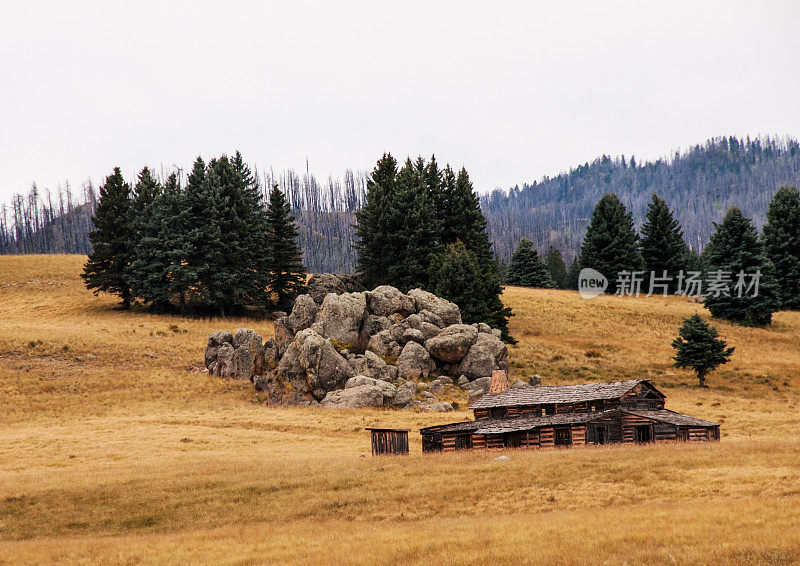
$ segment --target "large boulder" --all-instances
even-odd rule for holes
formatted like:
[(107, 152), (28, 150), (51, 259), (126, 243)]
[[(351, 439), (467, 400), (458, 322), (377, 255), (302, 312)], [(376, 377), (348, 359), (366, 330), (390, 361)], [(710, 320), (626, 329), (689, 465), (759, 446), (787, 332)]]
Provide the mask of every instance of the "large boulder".
[(397, 361), (398, 376), (406, 380), (413, 379), (425, 378), (435, 369), (435, 365), (428, 352), (423, 346), (415, 342), (408, 342), (404, 347)]
[(347, 380), (345, 385), (345, 389), (348, 389), (365, 385), (370, 385), (379, 388), (383, 395), (383, 403), (388, 405), (392, 403), (397, 393), (397, 388), (392, 384), (382, 380), (376, 379), (361, 375), (357, 375)]
[(367, 344), (367, 350), (372, 352), (384, 359), (394, 358), (395, 360), (400, 354), (402, 349), (399, 343), (393, 339), (391, 332), (388, 330), (383, 330), (377, 334), (373, 335)]
[(232, 360), (232, 377), (235, 379), (245, 381), (249, 381), (253, 375), (253, 369), (254, 359), (250, 349), (245, 345), (234, 350), (231, 360)]
[(380, 357), (372, 351), (367, 350), (363, 355), (354, 356), (348, 360), (356, 375), (361, 375), (385, 381), (394, 381), (399, 373), (397, 367), (388, 364)]
[(508, 350), (506, 344), (492, 336), (492, 339), (488, 339), (477, 341), (469, 350), (456, 369), (456, 375), (465, 375), (471, 380), (491, 376), (492, 372), (497, 369), (508, 370)]
[(431, 324), (440, 328), (444, 328), (447, 326), (444, 322), (439, 316), (428, 310), (424, 309), (418, 313), (421, 321)]
[(336, 294), (340, 294), (346, 292), (347, 288), (345, 283), (339, 276), (328, 273), (323, 273), (319, 274), (312, 274), (309, 278), (306, 288), (307, 292), (316, 303), (322, 304), (326, 296), (331, 293)]
[(488, 391), (491, 384), (491, 376), (478, 378), (466, 384), (466, 385), (463, 387), (469, 391), (477, 391), (482, 394)]
[(392, 326), (391, 320), (384, 316), (378, 316), (371, 314), (367, 314), (362, 324), (359, 336), (359, 343), (363, 345), (366, 348), (372, 336), (373, 336), (384, 330), (389, 330)]
[(336, 341), (337, 346), (341, 349), (346, 348), (353, 352), (363, 352), (367, 345), (360, 340), (361, 327), (366, 315), (366, 298), (364, 293), (346, 293), (339, 295), (330, 294), (325, 297), (317, 318), (317, 322), (322, 324), (322, 336)]
[(295, 301), (293, 309), (286, 321), (287, 326), (295, 333), (299, 332), (310, 327), (314, 324), (319, 307), (309, 294), (298, 295)]
[(204, 358), (206, 368), (211, 369), (211, 367), (217, 360), (219, 349), (224, 343), (232, 344), (233, 340), (233, 334), (229, 331), (214, 332), (210, 335), (208, 340)]
[(370, 312), (377, 316), (386, 316), (397, 313), (403, 316), (407, 316), (415, 312), (415, 301), (409, 296), (404, 294), (394, 287), (385, 284), (365, 293), (367, 300), (367, 305)]
[(217, 376), (225, 378), (232, 378), (234, 374), (233, 362), (232, 360), (235, 350), (232, 344), (226, 342), (219, 347), (213, 373)]
[(422, 335), (424, 340), (428, 340), (437, 336), (443, 328), (425, 320), (421, 314), (413, 314), (406, 318), (404, 322), (407, 327), (419, 331)]
[(348, 409), (370, 407), (377, 407), (383, 405), (383, 395), (381, 389), (376, 386), (366, 384), (346, 389), (328, 392), (319, 405), (326, 408), (343, 409)]
[[(233, 338), (233, 345), (236, 351), (243, 350), (248, 350), (249, 356), (243, 353), (237, 354), (234, 360), (236, 379), (249, 380), (252, 375), (261, 375), (264, 371), (264, 359), (265, 351), (262, 342), (262, 337), (254, 331), (243, 328), (238, 328)], [(250, 364), (249, 368), (245, 367), (248, 360)]]
[(314, 399), (321, 400), (327, 392), (336, 389), (342, 388), (348, 378), (353, 376), (353, 370), (346, 360), (338, 353), (329, 340), (320, 335), (310, 328), (297, 333), (293, 344), (297, 346), (299, 363), (305, 369), (307, 386)]
[(289, 345), (294, 338), (294, 333), (288, 325), (288, 317), (284, 316), (278, 318), (273, 321), (274, 331), (274, 339), (276, 344), (279, 357), (282, 357), (286, 352)]
[(415, 383), (411, 381), (403, 381), (396, 389), (396, 393), (393, 400), (393, 405), (401, 408), (407, 406), (412, 400), (417, 391), (417, 387)]
[(264, 353), (263, 357), (264, 361), (264, 372), (273, 372), (276, 368), (281, 358), (280, 358), (277, 344), (274, 338), (271, 338), (264, 342), (263, 349)]
[(460, 311), (457, 305), (421, 289), (417, 288), (409, 291), (408, 295), (414, 300), (417, 312), (427, 310), (436, 315), (440, 318), (445, 326), (462, 323)]
[(470, 349), (476, 342), (478, 335), (477, 329), (470, 325), (460, 324), (455, 324), (448, 327), (441, 331), (437, 336), (426, 341), (425, 346), (433, 358), (449, 364), (454, 364), (462, 360), (466, 355)]

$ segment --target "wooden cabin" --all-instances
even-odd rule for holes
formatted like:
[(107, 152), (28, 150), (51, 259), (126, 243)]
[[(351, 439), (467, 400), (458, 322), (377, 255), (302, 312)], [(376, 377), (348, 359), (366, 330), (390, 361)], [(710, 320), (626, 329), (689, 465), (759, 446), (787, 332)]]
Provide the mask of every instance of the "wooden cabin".
[(564, 446), (626, 442), (644, 443), (661, 440), (707, 441), (720, 439), (719, 424), (670, 411), (664, 407), (665, 395), (647, 380), (631, 380), (619, 382), (558, 386), (536, 386), (520, 388), (496, 387), (471, 404), (476, 420), (421, 428), (423, 452), (483, 448)]

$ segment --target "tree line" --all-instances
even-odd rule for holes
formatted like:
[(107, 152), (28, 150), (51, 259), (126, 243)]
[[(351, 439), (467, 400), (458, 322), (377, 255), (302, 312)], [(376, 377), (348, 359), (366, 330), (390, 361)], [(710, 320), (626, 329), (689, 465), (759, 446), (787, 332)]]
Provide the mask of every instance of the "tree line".
[[(652, 195), (640, 233), (636, 232), (632, 214), (615, 193), (604, 195), (595, 206), (581, 247), (568, 272), (559, 251), (551, 247), (544, 261), (530, 240), (523, 238), (519, 243), (507, 268), (505, 280), (510, 284), (538, 287), (578, 288), (580, 270), (590, 267), (608, 278), (607, 292), (618, 292), (627, 285), (630, 291), (639, 290), (644, 293), (674, 293), (704, 295), (704, 303), (714, 316), (750, 325), (765, 325), (771, 322), (772, 313), (780, 309), (800, 310), (800, 193), (796, 188), (785, 186), (774, 192), (766, 213), (767, 221), (760, 235), (752, 220), (737, 207), (731, 207), (720, 223), (714, 223), (709, 243), (701, 255), (693, 251), (686, 242), (682, 226), (664, 200), (656, 194)], [(734, 292), (739, 284), (747, 286), (744, 293)], [(642, 274), (638, 283), (634, 274)]]
[(129, 308), (135, 299), (159, 310), (217, 311), (221, 315), (255, 309), (286, 309), (305, 284), (306, 273), (296, 241), (298, 230), (284, 193), (274, 184), (266, 202), (250, 169), (237, 151), (232, 158), (223, 155), (206, 163), (198, 156), (184, 186), (173, 172), (161, 183), (146, 166), (131, 187), (118, 168), (105, 179), (93, 219), (94, 229), (89, 235), (92, 245), (82, 276), (87, 287), (96, 293), (105, 292), (120, 296), (121, 308)]
[[(670, 204), (684, 230), (686, 243), (694, 250), (703, 251), (713, 231), (712, 222), (721, 218), (730, 206), (738, 206), (759, 228), (765, 224), (771, 189), (783, 185), (800, 185), (800, 144), (792, 138), (737, 138), (732, 136), (716, 138), (664, 159), (639, 163), (635, 158), (604, 156), (562, 174), (506, 191), (497, 190), (480, 198), (495, 256), (502, 262), (508, 261), (521, 238), (526, 236), (538, 250), (557, 249), (568, 262), (579, 252), (595, 203), (606, 193), (616, 193), (633, 215), (638, 230), (642, 225), (651, 194), (656, 193)], [(303, 175), (291, 170), (280, 173), (252, 168), (265, 200), (276, 182), (283, 191), (299, 224), (299, 242), (304, 252), (304, 264), (310, 272), (354, 272), (357, 266), (355, 212), (363, 206), (366, 198), (368, 173), (347, 170), (342, 178), (318, 179), (307, 170)], [(38, 188), (12, 198), (12, 202), (0, 208), (0, 253), (88, 253), (92, 246), (88, 238), (97, 195), (91, 183), (84, 183), (82, 195), (75, 197), (64, 187), (51, 199)], [(185, 184), (185, 174), (177, 172), (179, 182)], [(168, 174), (158, 175), (163, 184)]]

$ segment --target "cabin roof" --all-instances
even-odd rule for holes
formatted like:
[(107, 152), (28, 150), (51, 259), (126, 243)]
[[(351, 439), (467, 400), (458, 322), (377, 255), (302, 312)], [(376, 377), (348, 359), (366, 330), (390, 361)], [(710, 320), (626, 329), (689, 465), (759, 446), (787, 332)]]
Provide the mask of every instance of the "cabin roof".
[(590, 422), (600, 417), (609, 415), (613, 413), (618, 413), (617, 409), (592, 413), (567, 413), (551, 415), (524, 415), (516, 417), (510, 417), (499, 419), (482, 419), (446, 425), (442, 425), (420, 429), (423, 432), (440, 432), (444, 433), (471, 432), (479, 434), (492, 434), (528, 430), (544, 426), (575, 424)]
[(497, 393), (487, 393), (470, 405), (470, 409), (510, 406), (531, 405), (558, 403), (571, 403), (620, 398), (640, 383), (644, 383), (661, 397), (665, 397), (647, 380), (628, 380), (619, 382), (548, 386), (536, 386), (524, 388), (512, 389)]
[(538, 416), (525, 416), (503, 419), (483, 419), (479, 428), (474, 432), (477, 434), (498, 434), (508, 432), (524, 431), (547, 426), (569, 425), (587, 423), (597, 419), (597, 418), (618, 412), (617, 410), (610, 410), (593, 413), (572, 413)]
[(718, 426), (718, 423), (712, 422), (671, 411), (666, 409), (656, 410), (644, 410), (622, 409), (622, 412), (662, 422), (679, 426), (696, 426), (703, 427)]

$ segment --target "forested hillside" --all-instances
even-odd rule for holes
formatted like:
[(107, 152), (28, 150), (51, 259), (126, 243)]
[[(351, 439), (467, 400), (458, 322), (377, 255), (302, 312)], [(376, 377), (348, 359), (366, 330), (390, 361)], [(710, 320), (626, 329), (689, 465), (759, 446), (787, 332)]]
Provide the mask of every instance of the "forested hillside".
[(795, 139), (765, 138), (740, 140), (722, 137), (673, 155), (671, 159), (659, 159), (654, 162), (637, 163), (635, 156), (612, 158), (604, 156), (562, 174), (507, 191), (497, 190), (483, 197), (482, 204), (496, 253), (502, 258), (509, 258), (521, 237), (526, 236), (542, 251), (551, 243), (570, 259), (579, 248), (594, 207), (605, 193), (616, 193), (633, 216), (637, 229), (641, 227), (652, 192), (663, 197), (682, 225), (688, 244), (698, 251), (705, 246), (714, 228), (712, 222), (719, 222), (729, 207), (736, 205), (760, 227), (764, 224), (766, 210), (774, 194), (781, 185), (800, 185), (800, 145)]
[[(705, 246), (716, 222), (720, 221), (728, 207), (736, 205), (760, 227), (772, 196), (781, 185), (800, 185), (800, 144), (794, 139), (772, 137), (740, 140), (733, 137), (720, 137), (657, 161), (640, 163), (634, 158), (603, 156), (558, 175), (508, 190), (496, 190), (480, 199), (496, 255), (507, 262), (522, 236), (528, 237), (542, 253), (552, 243), (569, 261), (579, 247), (593, 209), (604, 193), (615, 192), (632, 213), (637, 229), (641, 226), (652, 192), (662, 196), (681, 222), (688, 242), (697, 251)], [(321, 183), (312, 173), (300, 175), (291, 170), (277, 175), (263, 170), (258, 176), (259, 185), (266, 195), (274, 182), (285, 192), (300, 226), (299, 242), (309, 272), (353, 271), (355, 263), (355, 212), (364, 204), (367, 174), (348, 170), (341, 179), (330, 178)], [(89, 245), (87, 235), (96, 200), (95, 189), (87, 182), (77, 202), (68, 190), (42, 191), (34, 186), (26, 195), (17, 195), (0, 208), (0, 253), (87, 253)]]

